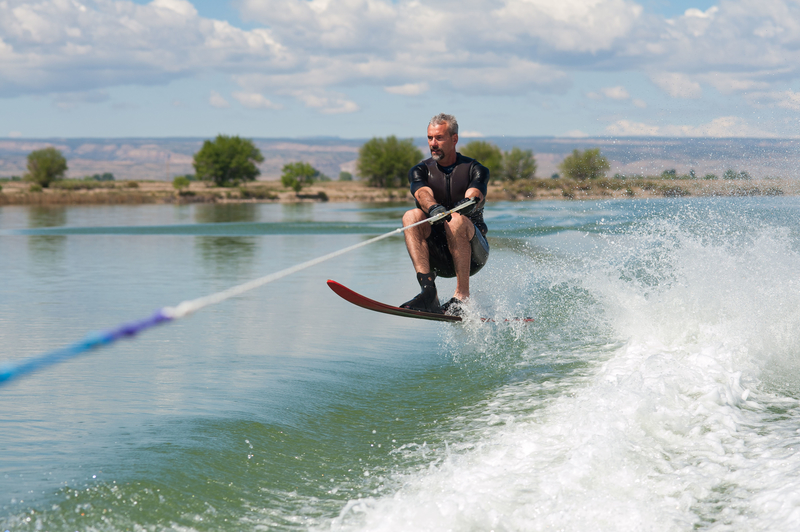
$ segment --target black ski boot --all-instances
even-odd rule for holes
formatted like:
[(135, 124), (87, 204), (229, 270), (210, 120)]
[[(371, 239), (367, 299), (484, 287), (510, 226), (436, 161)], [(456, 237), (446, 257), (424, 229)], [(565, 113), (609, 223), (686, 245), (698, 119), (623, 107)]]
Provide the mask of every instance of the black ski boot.
[(424, 274), (422, 273), (417, 273), (417, 279), (421, 288), (421, 292), (411, 300), (401, 305), (400, 308), (403, 308), (434, 313), (442, 313), (435, 284), (436, 273), (430, 273)]

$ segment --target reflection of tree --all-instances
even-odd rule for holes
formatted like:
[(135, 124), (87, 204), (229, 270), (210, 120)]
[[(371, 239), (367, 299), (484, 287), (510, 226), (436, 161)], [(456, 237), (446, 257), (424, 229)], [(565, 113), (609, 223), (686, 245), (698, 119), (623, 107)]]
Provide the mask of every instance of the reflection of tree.
[(220, 223), (243, 222), (251, 222), (258, 221), (258, 205), (251, 203), (237, 204), (231, 203), (229, 204), (211, 204), (197, 205), (195, 212), (195, 221), (198, 223)]
[(282, 218), (282, 222), (293, 222), (312, 221), (314, 216), (314, 205), (310, 203), (287, 203), (281, 204)]
[[(219, 274), (224, 274), (235, 277), (239, 271), (249, 266), (253, 261), (257, 246), (257, 239), (247, 236), (197, 236), (195, 242), (200, 255), (204, 263), (213, 269)], [(194, 214), (196, 223), (214, 224), (219, 223), (243, 223), (259, 221), (259, 206), (255, 204), (219, 204), (197, 205)]]
[(251, 265), (254, 259), (258, 241), (253, 237), (211, 236), (197, 236), (196, 245), (204, 262), (218, 272), (235, 276), (241, 270)]
[[(30, 235), (27, 240), (33, 261), (49, 267), (63, 252), (66, 236), (62, 235)], [(28, 227), (33, 228), (58, 227), (66, 225), (66, 207), (29, 206), (28, 211)]]
[(28, 212), (29, 227), (34, 228), (49, 227), (53, 227), (66, 225), (66, 208), (62, 207), (30, 206)]

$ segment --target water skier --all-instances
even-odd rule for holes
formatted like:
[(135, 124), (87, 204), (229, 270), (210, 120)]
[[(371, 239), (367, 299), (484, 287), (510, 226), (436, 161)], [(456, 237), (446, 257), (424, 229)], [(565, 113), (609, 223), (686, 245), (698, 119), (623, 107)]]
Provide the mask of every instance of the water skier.
[[(421, 224), (405, 231), (405, 240), (421, 289), (420, 293), (400, 307), (410, 309), (459, 315), (470, 294), (469, 279), (487, 263), (490, 248), (485, 237), (488, 229), (483, 219), (483, 209), (490, 175), (488, 169), (475, 160), (464, 156), (456, 151), (458, 139), (458, 124), (454, 116), (442, 113), (432, 118), (426, 130), (431, 157), (414, 166), (409, 173), (410, 190), (416, 201), (416, 208), (407, 211), (402, 218), (404, 227), (437, 215), (467, 202), (474, 202), (458, 212), (431, 224)], [(456, 289), (453, 297), (442, 306), (439, 301), (435, 281), (437, 276), (457, 279)]]

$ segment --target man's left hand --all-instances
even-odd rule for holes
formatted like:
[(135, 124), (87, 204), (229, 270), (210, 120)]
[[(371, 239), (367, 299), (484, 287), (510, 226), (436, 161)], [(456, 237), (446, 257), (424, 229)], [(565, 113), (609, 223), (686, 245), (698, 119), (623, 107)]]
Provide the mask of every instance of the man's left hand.
[(479, 202), (479, 198), (472, 197), (468, 197), (461, 200), (454, 205), (454, 208), (469, 202), (473, 202), (472, 204), (457, 211), (461, 215), (467, 216), (474, 211)]

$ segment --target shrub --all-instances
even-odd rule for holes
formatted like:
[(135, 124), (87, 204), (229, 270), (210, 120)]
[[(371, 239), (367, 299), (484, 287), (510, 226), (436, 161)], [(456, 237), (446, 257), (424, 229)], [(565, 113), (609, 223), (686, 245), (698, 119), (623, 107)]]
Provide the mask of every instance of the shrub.
[(489, 142), (478, 140), (474, 140), (465, 145), (460, 152), (463, 155), (475, 159), (490, 171), (490, 176), (496, 176), (498, 179), (502, 170), (503, 155), (499, 147)]
[(566, 157), (559, 166), (562, 173), (568, 177), (579, 180), (592, 179), (600, 177), (604, 177), (606, 172), (610, 169), (610, 165), (607, 159), (600, 154), (599, 148), (585, 150), (582, 152), (577, 149), (573, 150), (572, 154)]
[(357, 165), (358, 172), (362, 178), (366, 179), (370, 186), (388, 188), (402, 186), (406, 180), (409, 170), (422, 159), (422, 152), (414, 146), (413, 139), (398, 140), (394, 135), (384, 138), (373, 138), (360, 147)]
[(677, 177), (677, 171), (674, 169), (670, 169), (668, 170), (664, 170), (661, 175), (662, 180), (663, 179), (676, 179)]
[(255, 163), (263, 162), (263, 157), (259, 149), (249, 140), (234, 136), (218, 135), (214, 141), (206, 140), (201, 148), (194, 156), (193, 164), (198, 179), (211, 181), (219, 186), (228, 186), (232, 184), (247, 181), (253, 181), (260, 173)]
[(314, 168), (311, 164), (302, 162), (295, 162), (284, 165), (282, 169), (281, 182), (285, 187), (293, 189), (295, 193), (299, 193), (303, 186), (312, 183), (321, 175), (319, 171)]
[(271, 200), (279, 198), (276, 194), (271, 191), (266, 187), (260, 186), (262, 187), (240, 187), (240, 191), (241, 197), (245, 199)]
[(501, 179), (510, 181), (530, 179), (534, 178), (537, 166), (532, 150), (523, 150), (517, 147), (513, 147), (511, 151), (503, 153), (502, 164)]
[(34, 151), (29, 154), (27, 160), (27, 166), (28, 172), (25, 176), (26, 179), (42, 187), (48, 187), (50, 183), (63, 177), (68, 168), (66, 160), (59, 150), (51, 146), (43, 149)]
[(190, 181), (187, 177), (183, 176), (178, 176), (174, 178), (172, 183), (174, 188), (180, 192), (181, 190), (190, 186)]

